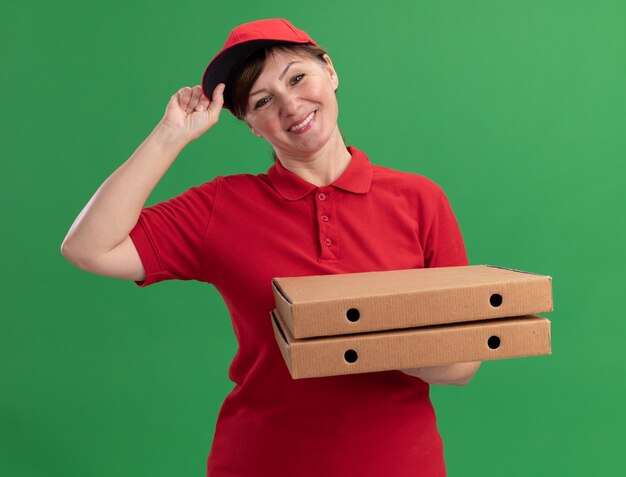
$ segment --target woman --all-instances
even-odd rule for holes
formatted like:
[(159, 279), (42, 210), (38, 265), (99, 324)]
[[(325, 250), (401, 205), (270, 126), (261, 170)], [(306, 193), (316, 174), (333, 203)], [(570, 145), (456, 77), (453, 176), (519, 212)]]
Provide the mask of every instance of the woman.
[[(73, 224), (61, 248), (65, 257), (77, 266), (94, 273), (137, 281), (141, 287), (166, 279), (194, 279), (213, 284), (222, 295), (230, 311), (239, 349), (228, 374), (236, 385), (222, 406), (208, 463), (208, 476), (445, 476), (442, 445), (430, 400), (428, 384), (467, 384), (480, 363), (292, 381), (273, 337), (269, 314), (274, 305), (270, 282), (276, 276), (313, 275), (468, 264), (462, 238), (451, 208), (440, 187), (423, 177), (372, 165), (364, 153), (353, 147), (346, 147), (337, 126), (338, 108), (335, 92), (340, 81), (329, 57), (308, 35), (282, 19), (271, 19), (242, 24), (231, 32), (221, 52), (210, 63), (203, 78), (203, 87), (182, 88), (169, 100), (164, 117), (135, 153), (103, 183)], [(267, 174), (220, 177), (193, 188), (168, 201), (143, 209), (148, 195), (187, 143), (201, 136), (217, 122), (223, 105), (246, 123), (252, 133), (271, 143), (277, 160)]]

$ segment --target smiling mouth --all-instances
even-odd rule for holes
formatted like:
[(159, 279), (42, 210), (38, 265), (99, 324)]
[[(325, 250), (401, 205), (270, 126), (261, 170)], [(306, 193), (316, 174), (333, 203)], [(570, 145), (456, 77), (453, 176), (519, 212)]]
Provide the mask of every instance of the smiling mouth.
[(289, 128), (288, 131), (294, 132), (300, 130), (309, 124), (313, 118), (316, 112), (317, 111), (313, 111), (301, 122)]

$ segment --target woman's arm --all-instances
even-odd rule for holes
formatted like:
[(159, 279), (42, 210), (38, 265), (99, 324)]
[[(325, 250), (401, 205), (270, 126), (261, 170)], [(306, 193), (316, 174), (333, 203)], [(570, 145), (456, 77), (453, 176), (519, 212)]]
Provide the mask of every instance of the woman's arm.
[[(440, 267), (463, 266), (468, 265), (468, 260), (464, 242), (459, 225), (446, 195), (441, 191), (437, 204), (434, 217), (426, 235), (423, 239), (427, 267)], [(441, 385), (454, 385), (463, 386), (468, 384), (482, 363), (478, 362), (466, 362), (447, 365), (400, 370), (406, 374), (417, 377), (430, 384)]]
[(77, 217), (66, 236), (61, 247), (62, 255), (79, 268), (97, 274), (140, 281), (144, 279), (145, 271), (138, 254), (129, 236), (149, 195), (185, 146), (202, 135), (217, 122), (223, 102), (223, 85), (219, 84), (213, 92), (214, 101), (209, 101), (203, 94), (200, 86), (182, 88), (169, 100), (164, 117), (129, 159), (123, 164), (103, 183)]
[(466, 362), (462, 363), (456, 363), (448, 365), (399, 370), (404, 373), (411, 376), (417, 377), (430, 384), (437, 385), (454, 385), (463, 386), (468, 384), (480, 366), (481, 362)]

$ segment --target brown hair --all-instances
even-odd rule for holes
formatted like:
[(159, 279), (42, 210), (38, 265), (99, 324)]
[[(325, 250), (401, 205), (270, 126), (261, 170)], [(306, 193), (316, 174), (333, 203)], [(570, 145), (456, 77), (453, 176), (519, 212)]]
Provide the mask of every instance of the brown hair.
[(307, 56), (326, 64), (324, 57), (327, 53), (324, 49), (308, 44), (294, 44), (284, 43), (274, 45), (259, 49), (246, 59), (238, 69), (234, 73), (229, 83), (232, 85), (230, 94), (225, 93), (227, 97), (224, 99), (232, 105), (231, 110), (238, 119), (243, 120), (246, 113), (248, 102), (248, 97), (251, 89), (261, 73), (267, 58), (271, 55), (277, 52), (282, 53), (294, 53), (303, 56)]

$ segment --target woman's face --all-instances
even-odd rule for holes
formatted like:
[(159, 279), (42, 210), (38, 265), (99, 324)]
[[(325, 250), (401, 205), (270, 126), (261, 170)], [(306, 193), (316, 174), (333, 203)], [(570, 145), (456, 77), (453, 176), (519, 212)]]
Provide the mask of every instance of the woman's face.
[(289, 53), (275, 53), (267, 57), (263, 70), (251, 89), (244, 119), (254, 134), (270, 142), (279, 157), (303, 157), (310, 156), (320, 150), (338, 130), (337, 125), (338, 109), (335, 91), (338, 86), (338, 79), (329, 57), (325, 55), (326, 63), (310, 57)]

